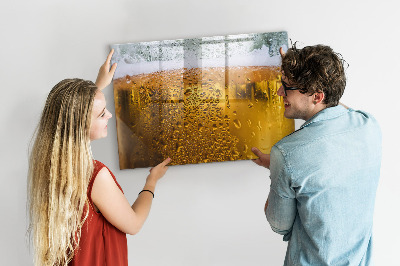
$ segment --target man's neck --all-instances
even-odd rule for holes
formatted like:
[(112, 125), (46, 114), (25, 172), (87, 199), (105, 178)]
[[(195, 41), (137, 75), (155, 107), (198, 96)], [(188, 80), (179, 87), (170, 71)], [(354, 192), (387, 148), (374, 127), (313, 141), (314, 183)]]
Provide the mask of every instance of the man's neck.
[(317, 104), (310, 113), (305, 121), (307, 121), (321, 111), (327, 108), (328, 107), (324, 104)]

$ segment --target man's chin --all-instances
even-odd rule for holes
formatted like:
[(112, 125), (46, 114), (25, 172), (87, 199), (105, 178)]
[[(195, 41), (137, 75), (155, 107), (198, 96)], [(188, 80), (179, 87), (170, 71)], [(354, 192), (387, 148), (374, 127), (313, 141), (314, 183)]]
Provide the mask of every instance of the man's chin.
[(288, 112), (286, 111), (288, 110), (285, 110), (284, 115), (285, 118), (290, 119), (295, 119), (295, 117), (291, 114)]

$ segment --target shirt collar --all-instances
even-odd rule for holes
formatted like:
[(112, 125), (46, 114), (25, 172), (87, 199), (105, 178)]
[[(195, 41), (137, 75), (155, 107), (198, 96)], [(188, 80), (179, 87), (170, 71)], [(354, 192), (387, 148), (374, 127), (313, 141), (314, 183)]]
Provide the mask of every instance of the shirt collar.
[(339, 105), (337, 106), (326, 108), (322, 110), (316, 114), (304, 123), (300, 128), (301, 129), (313, 123), (331, 119), (341, 116), (349, 111), (349, 110), (342, 106), (343, 105)]

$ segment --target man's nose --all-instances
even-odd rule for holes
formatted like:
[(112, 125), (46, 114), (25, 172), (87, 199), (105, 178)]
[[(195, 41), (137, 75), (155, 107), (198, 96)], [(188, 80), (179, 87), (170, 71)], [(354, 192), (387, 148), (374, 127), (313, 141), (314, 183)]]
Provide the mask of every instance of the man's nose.
[(284, 91), (283, 85), (281, 85), (277, 91), (277, 95), (279, 96), (283, 96), (281, 97), (285, 96)]

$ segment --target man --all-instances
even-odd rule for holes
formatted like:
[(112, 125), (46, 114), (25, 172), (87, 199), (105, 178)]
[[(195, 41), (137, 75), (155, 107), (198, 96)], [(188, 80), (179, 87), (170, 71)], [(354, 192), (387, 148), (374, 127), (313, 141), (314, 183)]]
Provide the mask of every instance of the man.
[(270, 169), (271, 186), (265, 209), (267, 219), (273, 231), (283, 235), (283, 241), (289, 241), (284, 265), (371, 265), (373, 208), (380, 170), (381, 154), (381, 133), (376, 120), (368, 113), (356, 111), (339, 104), (339, 100), (344, 92), (346, 81), (343, 64), (344, 60), (329, 47), (321, 45), (311, 46), (298, 50), (295, 45), (284, 54), (281, 47), (282, 65), (282, 85), (278, 91), (278, 95), (283, 97), (285, 110), (284, 116), (288, 118), (301, 119), (306, 121), (298, 130), (282, 139), (272, 147), (270, 156), (262, 153), (256, 148), (251, 149), (259, 158), (253, 161)]

